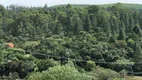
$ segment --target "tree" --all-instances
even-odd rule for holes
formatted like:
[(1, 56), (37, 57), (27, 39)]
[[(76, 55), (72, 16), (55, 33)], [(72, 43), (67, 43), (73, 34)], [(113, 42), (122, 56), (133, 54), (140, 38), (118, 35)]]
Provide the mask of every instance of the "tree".
[(95, 30), (95, 28), (96, 28), (98, 24), (96, 15), (90, 15), (90, 20), (93, 27), (93, 30)]
[(96, 66), (96, 64), (92, 61), (87, 61), (86, 68), (87, 71), (92, 71)]
[(119, 23), (120, 23), (117, 17), (113, 16), (111, 16), (110, 19), (110, 23), (112, 31), (112, 34), (118, 34), (119, 32)]
[(129, 14), (127, 13), (125, 13), (125, 17), (124, 22), (126, 26), (126, 33), (130, 32), (130, 27), (129, 29), (130, 22), (129, 21), (130, 17), (129, 19)]
[(114, 4), (111, 8), (111, 10), (115, 12), (115, 11), (119, 11), (121, 8), (121, 3), (116, 3), (118, 4)]
[(0, 38), (3, 38), (4, 35), (2, 23), (3, 22), (2, 19), (2, 15), (0, 13)]
[(98, 12), (99, 10), (99, 6), (95, 5), (90, 5), (92, 6), (87, 7), (88, 13), (91, 14), (91, 13), (94, 14)]
[(4, 18), (5, 17), (8, 15), (6, 10), (3, 5), (0, 5), (0, 11), (2, 12), (0, 12)]
[(68, 4), (66, 7), (66, 12), (68, 16), (73, 17), (71, 16), (77, 12), (73, 9), (71, 4)]
[(80, 32), (81, 31), (83, 30), (83, 27), (81, 19), (80, 20), (79, 16), (74, 17), (75, 19), (74, 32), (74, 34), (77, 34), (77, 36)]
[(48, 10), (48, 7), (46, 3), (44, 6), (45, 11), (46, 10)]
[(142, 51), (141, 46), (139, 41), (136, 42), (136, 43), (134, 55), (134, 59), (135, 63), (141, 63), (142, 59)]
[(71, 35), (69, 36), (73, 35), (74, 24), (73, 21), (73, 17), (67, 17), (66, 27), (65, 31), (69, 34), (67, 35)]
[(61, 33), (63, 29), (62, 25), (58, 22), (56, 23), (55, 32), (54, 30), (55, 34), (60, 34)]
[(103, 23), (104, 31), (107, 35), (108, 39), (112, 34), (111, 28), (110, 24), (108, 20), (105, 20)]
[(45, 60), (40, 60), (37, 64), (38, 69), (39, 71), (43, 71), (49, 69), (51, 67), (59, 65), (58, 62), (57, 62), (52, 59), (49, 59)]
[(124, 29), (120, 28), (120, 30), (119, 35), (117, 39), (120, 40), (126, 40), (126, 35)]
[(84, 29), (84, 30), (89, 32), (92, 28), (91, 22), (89, 18), (89, 16), (87, 16), (85, 20)]
[(72, 7), (71, 4), (67, 4), (66, 8), (69, 9), (73, 8)]
[(142, 32), (140, 27), (138, 23), (133, 29), (133, 33), (134, 31), (137, 35), (142, 36)]
[(132, 16), (130, 18), (130, 30), (132, 33), (134, 26), (135, 28), (135, 22)]

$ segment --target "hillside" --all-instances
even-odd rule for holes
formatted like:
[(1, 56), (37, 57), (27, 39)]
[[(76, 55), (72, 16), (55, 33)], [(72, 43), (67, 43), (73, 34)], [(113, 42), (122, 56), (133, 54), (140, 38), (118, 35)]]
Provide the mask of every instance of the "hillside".
[[(12, 5), (5, 8), (0, 4), (0, 65), (0, 80), (15, 80), (19, 79), (30, 80), (88, 80), (119, 80), (128, 75), (135, 75), (134, 79), (141, 79), (142, 71), (142, 17), (142, 10), (140, 10), (140, 6), (133, 4), (130, 5), (117, 3), (119, 4), (110, 4), (97, 6), (97, 5), (69, 5), (62, 5), (66, 7), (55, 8), (57, 9), (47, 7), (47, 4), (43, 7), (25, 7)], [(130, 8), (135, 7), (134, 10)], [(141, 77), (135, 77), (139, 75)], [(101, 8), (104, 6), (106, 8)]]
[[(123, 3), (119, 3), (122, 7), (131, 9), (135, 8), (133, 9), (142, 9), (142, 4), (131, 4)], [(70, 4), (75, 8), (85, 8), (91, 5), (89, 4)], [(107, 8), (107, 7), (111, 7), (116, 4), (118, 3), (113, 3), (115, 4), (102, 4), (97, 6), (99, 6)], [(56, 5), (51, 7), (51, 8), (60, 7), (65, 7), (67, 5), (65, 4), (63, 5)]]

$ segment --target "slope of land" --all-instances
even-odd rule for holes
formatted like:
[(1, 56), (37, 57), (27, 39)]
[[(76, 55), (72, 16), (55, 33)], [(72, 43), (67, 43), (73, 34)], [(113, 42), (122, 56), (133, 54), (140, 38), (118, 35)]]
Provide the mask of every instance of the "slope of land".
[[(15, 80), (19, 79), (32, 80), (56, 80), (54, 79), (63, 80), (120, 80), (122, 76), (129, 75), (136, 75), (134, 76), (142, 75), (141, 71), (142, 71), (142, 35), (142, 14), (141, 5), (133, 4), (124, 4), (119, 3), (115, 4), (109, 4), (97, 6), (95, 5), (71, 5), (69, 4), (64, 7), (54, 9), (55, 5), (52, 9), (46, 6), (42, 7), (34, 7), (28, 8), (12, 5), (5, 8), (0, 4), (0, 80)], [(130, 79), (137, 80), (141, 80), (141, 77), (130, 77)], [(12, 43), (12, 46), (8, 45)]]
[[(142, 9), (142, 4), (133, 4), (123, 3), (119, 3), (122, 7), (126, 8), (135, 9)], [(70, 4), (75, 8), (85, 8), (91, 5), (92, 4)], [(112, 4), (103, 4), (99, 5), (99, 6), (107, 8), (107, 7), (111, 7), (116, 4), (118, 3), (114, 3)], [(64, 5), (57, 5), (50, 7), (53, 8), (60, 7), (64, 7), (68, 5), (66, 4), (62, 4)]]

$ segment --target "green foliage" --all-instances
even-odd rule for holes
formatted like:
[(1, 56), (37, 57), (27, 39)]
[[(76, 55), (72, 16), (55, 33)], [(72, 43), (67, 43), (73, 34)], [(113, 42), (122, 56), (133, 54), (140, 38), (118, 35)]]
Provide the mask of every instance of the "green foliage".
[(124, 64), (128, 65), (126, 64), (133, 65), (134, 65), (134, 62), (129, 61), (131, 60), (124, 59), (120, 59), (122, 60), (117, 60), (116, 63), (117, 64), (123, 65), (121, 64), (126, 65)]
[(7, 76), (2, 76), (1, 79), (6, 80), (13, 80), (20, 79), (18, 73), (14, 72), (15, 73), (10, 73), (9, 76), (5, 77)]
[(130, 39), (126, 42), (129, 44), (133, 45), (135, 43), (133, 39)]
[(30, 48), (33, 49), (40, 44), (40, 41), (29, 41), (25, 42), (22, 46), (25, 50), (26, 49)]
[(99, 6), (95, 5), (93, 5), (88, 7), (87, 6), (88, 13), (97, 13), (99, 10)]
[(96, 64), (92, 61), (87, 61), (86, 68), (87, 71), (92, 71), (96, 66)]
[(49, 68), (49, 70), (48, 71), (44, 71), (41, 73), (34, 73), (31, 75), (30, 76), (28, 79), (29, 80), (46, 80), (44, 79), (53, 80), (68, 80), (66, 79), (71, 80), (93, 80), (91, 79), (96, 80), (98, 80), (96, 78), (88, 75), (87, 74), (78, 72), (74, 67), (64, 66), (54, 66), (56, 67)]
[(140, 55), (142, 55), (142, 51), (141, 46), (139, 41), (136, 42), (136, 47), (135, 51), (134, 60), (136, 63), (141, 63), (142, 56)]
[(127, 42), (127, 45), (132, 48), (136, 47), (135, 46), (135, 41), (133, 39), (129, 39)]
[(92, 28), (90, 27), (92, 27), (91, 22), (88, 16), (87, 16), (85, 20), (84, 30), (89, 32)]
[[(117, 4), (121, 5), (122, 8), (137, 9), (142, 9), (141, 7), (142, 5), (140, 4), (133, 4), (119, 3), (116, 3), (112, 4), (104, 4), (98, 5), (105, 8), (111, 7)], [(78, 4), (72, 4), (72, 7), (77, 8), (85, 8), (91, 5)], [(50, 8), (63, 7), (67, 5), (65, 5), (57, 5)]]
[(118, 35), (118, 40), (126, 40), (126, 35), (124, 29), (120, 29), (119, 36)]
[(25, 54), (25, 50), (24, 50), (20, 48), (9, 48), (7, 51), (14, 53), (18, 53)]
[[(110, 68), (117, 71), (120, 71), (124, 69), (128, 70), (129, 67), (141, 62), (142, 56), (142, 51), (141, 46), (142, 38), (142, 17), (140, 5), (133, 4), (129, 4), (116, 3), (118, 4), (94, 5), (72, 5), (70, 4), (61, 6), (53, 7), (47, 7), (47, 4), (43, 7), (28, 7), (13, 5), (8, 6), (6, 10), (1, 4), (0, 7), (0, 67), (0, 77), (7, 78), (12, 80), (19, 78), (23, 79), (28, 78), (31, 80), (47, 80), (45, 79), (54, 80), (93, 80), (105, 80), (115, 78), (117, 79), (119, 75), (117, 72), (110, 70), (104, 68)], [(11, 48), (3, 44), (13, 42), (16, 48)], [(133, 69), (137, 71), (142, 71), (141, 66), (137, 66)], [(104, 64), (104, 62), (112, 62), (112, 64)], [(98, 66), (104, 67), (99, 69)]]
[[(113, 63), (115, 64), (111, 65), (114, 66), (114, 70), (115, 69), (118, 71), (120, 71), (124, 69), (129, 70), (130, 70), (130, 67), (134, 65), (134, 62), (131, 61), (123, 58), (119, 60), (115, 60), (117, 61)], [(116, 67), (117, 67), (118, 68), (116, 68)]]
[(102, 80), (108, 80), (106, 79), (110, 80), (115, 78), (119, 78), (120, 77), (119, 73), (116, 72), (112, 70), (108, 69), (98, 68), (97, 70), (96, 68), (96, 73), (97, 73), (99, 78), (97, 79)]
[(59, 65), (60, 64), (52, 59), (48, 59), (46, 60), (41, 60), (37, 63), (37, 67), (39, 71), (43, 71), (46, 70), (51, 67)]

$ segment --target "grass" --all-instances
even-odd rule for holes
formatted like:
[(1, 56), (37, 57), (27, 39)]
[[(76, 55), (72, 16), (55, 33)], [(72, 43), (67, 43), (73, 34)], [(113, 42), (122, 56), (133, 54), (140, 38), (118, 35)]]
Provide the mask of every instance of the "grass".
[(127, 76), (124, 78), (120, 78), (110, 79), (113, 80), (142, 80), (142, 76)]
[(142, 76), (131, 76), (127, 77), (127, 79), (125, 80), (142, 80)]

